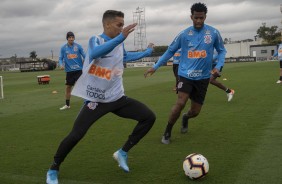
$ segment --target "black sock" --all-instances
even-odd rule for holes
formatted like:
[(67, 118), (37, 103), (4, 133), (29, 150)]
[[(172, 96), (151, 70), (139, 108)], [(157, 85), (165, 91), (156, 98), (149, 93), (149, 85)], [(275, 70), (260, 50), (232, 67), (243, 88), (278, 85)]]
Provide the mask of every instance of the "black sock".
[(66, 100), (66, 105), (69, 106), (70, 106), (70, 100)]
[(182, 118), (182, 124), (183, 128), (187, 128), (188, 126), (188, 121), (189, 119), (188, 114), (184, 114)]
[(166, 137), (171, 137), (171, 133), (173, 126), (173, 124), (169, 123), (168, 123), (166, 127), (166, 129), (164, 135)]
[(282, 81), (282, 77), (281, 75), (279, 80)]
[(122, 148), (123, 151), (127, 152), (136, 144), (132, 142), (133, 141), (128, 140), (127, 141)]
[(230, 93), (231, 91), (228, 87), (226, 90), (226, 93)]
[(55, 170), (59, 171), (59, 169), (60, 165), (54, 162), (53, 163), (50, 168), (51, 170)]

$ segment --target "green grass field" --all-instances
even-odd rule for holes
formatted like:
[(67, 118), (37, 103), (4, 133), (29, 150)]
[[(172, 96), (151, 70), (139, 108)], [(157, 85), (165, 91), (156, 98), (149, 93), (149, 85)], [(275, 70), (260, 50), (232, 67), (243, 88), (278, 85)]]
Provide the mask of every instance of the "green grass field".
[[(226, 93), (211, 85), (210, 85), (201, 114), (197, 118), (190, 120), (188, 134), (180, 134), (180, 119), (174, 127), (171, 145), (161, 145), (160, 140), (167, 122), (169, 112), (176, 99), (176, 95), (172, 90), (174, 83), (174, 79), (171, 67), (162, 67), (151, 77), (144, 79), (143, 74), (146, 68), (125, 69), (124, 78), (124, 83), (126, 94), (147, 104), (157, 115), (156, 123), (148, 134), (140, 143), (129, 152), (129, 165), (131, 173), (123, 173), (112, 158), (112, 154), (122, 146), (135, 125), (134, 121), (120, 118), (112, 114), (108, 114), (94, 124), (83, 139), (72, 151), (61, 166), (60, 175), (60, 184), (141, 184), (145, 183), (156, 184), (181, 184), (194, 183), (217, 184), (279, 184), (282, 180), (282, 166), (281, 162), (282, 142), (282, 85), (275, 83), (278, 78), (279, 62), (259, 62), (257, 63), (234, 63), (225, 65), (223, 75), (219, 80), (236, 91), (234, 98), (231, 102), (227, 102)], [(0, 184), (40, 184), (45, 183), (45, 175), (51, 163), (55, 152), (60, 142), (69, 132), (83, 102), (81, 98), (71, 97), (71, 109), (62, 112), (58, 109), (64, 105), (64, 79), (66, 74), (62, 71), (57, 71), (23, 73), (17, 72), (0, 72), (4, 79), (4, 99), (0, 100)], [(195, 181), (189, 180), (184, 174), (182, 167), (183, 159), (189, 154), (194, 152), (201, 153), (208, 159), (210, 166), (209, 174), (205, 178)], [(38, 85), (36, 75), (50, 74), (52, 82), (48, 85)], [(191, 102), (187, 102), (185, 112), (189, 107)], [(51, 94), (55, 89), (58, 94)], [(221, 80), (227, 78), (226, 82)]]

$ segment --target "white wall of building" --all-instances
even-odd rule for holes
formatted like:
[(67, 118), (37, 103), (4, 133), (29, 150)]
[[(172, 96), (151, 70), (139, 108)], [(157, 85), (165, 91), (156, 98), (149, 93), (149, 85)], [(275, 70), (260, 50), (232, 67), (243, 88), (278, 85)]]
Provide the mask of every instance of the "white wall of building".
[(225, 47), (227, 51), (226, 58), (234, 57), (251, 56), (250, 50), (250, 46), (252, 45), (256, 45), (260, 44), (260, 42), (254, 41), (252, 42), (247, 42), (231, 43), (225, 44)]

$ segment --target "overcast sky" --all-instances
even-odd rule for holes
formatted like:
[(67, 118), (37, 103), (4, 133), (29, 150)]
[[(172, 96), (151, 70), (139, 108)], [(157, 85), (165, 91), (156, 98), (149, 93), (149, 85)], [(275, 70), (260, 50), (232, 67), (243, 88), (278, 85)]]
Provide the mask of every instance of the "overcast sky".
[[(190, 18), (190, 8), (192, 4), (200, 1), (190, 0), (91, 0), (0, 0), (0, 57), (10, 57), (16, 55), (19, 57), (29, 57), (30, 51), (36, 51), (38, 57), (47, 57), (51, 55), (51, 50), (53, 50), (54, 56), (58, 56), (61, 46), (66, 42), (65, 35), (69, 30), (73, 31), (76, 37), (76, 42), (81, 44), (86, 51), (88, 40), (92, 35), (100, 34), (103, 31), (101, 21), (102, 16), (105, 11), (109, 9), (119, 10), (125, 12), (125, 25), (133, 23), (133, 13), (137, 7), (145, 8), (146, 34), (148, 43), (152, 42), (156, 45), (169, 45), (176, 35), (182, 30), (193, 24)], [(280, 9), (281, 0), (204, 0), (200, 2), (206, 3), (208, 9), (207, 18), (205, 23), (217, 28), (220, 32), (223, 38), (231, 38), (231, 40), (254, 39), (257, 29), (265, 22), (267, 27), (277, 25), (280, 29), (282, 16)], [(125, 41), (126, 50), (134, 50), (134, 32)]]

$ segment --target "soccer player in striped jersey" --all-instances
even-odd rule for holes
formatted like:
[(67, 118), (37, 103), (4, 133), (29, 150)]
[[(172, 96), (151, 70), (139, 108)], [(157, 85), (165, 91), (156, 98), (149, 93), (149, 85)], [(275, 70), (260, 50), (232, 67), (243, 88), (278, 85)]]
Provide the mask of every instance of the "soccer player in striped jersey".
[[(175, 105), (172, 108), (165, 131), (161, 140), (162, 144), (169, 144), (170, 142), (172, 129), (189, 99), (191, 100), (191, 105), (187, 115), (188, 119), (198, 116), (203, 105), (211, 74), (212, 73), (219, 75), (219, 70), (224, 64), (226, 52), (222, 39), (218, 30), (204, 23), (206, 18), (207, 8), (205, 4), (201, 3), (196, 3), (191, 6), (191, 19), (193, 22), (193, 26), (191, 26), (179, 33), (170, 45), (167, 50), (161, 57), (154, 66), (146, 71), (144, 75), (146, 77), (153, 74), (156, 70), (171, 58), (177, 50), (181, 48), (181, 55), (178, 73), (179, 77), (178, 90), (178, 98)], [(216, 50), (218, 54), (218, 61), (216, 66), (212, 69), (212, 62), (214, 50)], [(188, 129), (188, 121), (182, 125), (182, 130)]]

